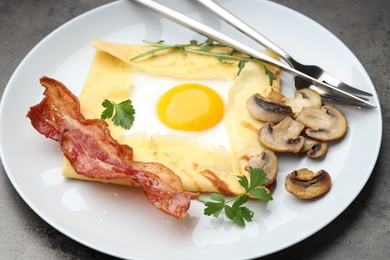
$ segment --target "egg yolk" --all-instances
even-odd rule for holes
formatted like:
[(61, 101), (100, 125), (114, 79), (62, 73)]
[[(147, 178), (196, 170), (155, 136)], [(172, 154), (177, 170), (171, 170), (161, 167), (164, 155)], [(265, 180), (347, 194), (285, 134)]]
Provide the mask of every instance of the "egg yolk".
[(157, 112), (160, 119), (164, 124), (174, 129), (188, 131), (199, 131), (207, 129), (217, 124), (222, 120), (224, 111), (224, 104), (222, 99), (215, 91), (208, 87), (200, 84), (195, 84), (189, 83), (176, 86), (162, 95), (157, 105)]

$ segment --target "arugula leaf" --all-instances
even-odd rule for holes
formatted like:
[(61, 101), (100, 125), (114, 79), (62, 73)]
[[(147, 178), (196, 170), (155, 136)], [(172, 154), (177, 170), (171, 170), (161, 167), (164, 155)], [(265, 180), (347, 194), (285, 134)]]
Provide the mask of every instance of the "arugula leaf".
[(270, 86), (273, 86), (273, 80), (277, 78), (275, 74), (273, 73), (264, 65), (265, 73), (269, 78), (269, 82)]
[[(107, 99), (106, 99), (102, 102), (102, 106), (106, 109), (102, 112), (101, 117), (101, 119), (111, 119), (115, 125), (120, 126), (126, 129), (128, 129), (132, 126), (134, 119), (135, 111), (132, 105), (132, 104), (131, 100), (126, 100), (119, 103), (116, 103)], [(115, 110), (115, 115), (114, 113)]]
[(238, 77), (245, 66), (247, 61), (241, 60), (240, 60), (238, 64), (238, 70), (237, 75)]
[(188, 52), (212, 56), (216, 57), (219, 61), (225, 64), (229, 64), (232, 63), (226, 60), (239, 60), (238, 67), (238, 75), (240, 74), (245, 65), (247, 61), (253, 60), (253, 57), (248, 57), (236, 56), (237, 51), (233, 50), (225, 53), (214, 52), (210, 51), (210, 47), (223, 47), (225, 46), (209, 38), (207, 38), (203, 43), (199, 43), (195, 40), (191, 40), (189, 44), (181, 44), (169, 45), (164, 43), (164, 41), (153, 42), (144, 40), (144, 42), (156, 47), (156, 48), (140, 54), (136, 56), (131, 58), (130, 61), (134, 61), (143, 57), (154, 54), (158, 52), (170, 49), (177, 49), (182, 51), (185, 56)]
[[(251, 222), (255, 213), (243, 205), (248, 202), (251, 195), (254, 198), (260, 199), (266, 201), (272, 200), (272, 197), (262, 185), (268, 181), (263, 170), (255, 168), (249, 167), (250, 175), (250, 180), (245, 176), (237, 176), (239, 182), (241, 186), (245, 189), (245, 193), (239, 196), (234, 197), (230, 200), (226, 200), (224, 196), (220, 194), (216, 193), (211, 194), (209, 198), (213, 201), (206, 201), (200, 198), (198, 200), (205, 204), (204, 215), (210, 216), (219, 217), (222, 212), (224, 212), (227, 218), (231, 220), (240, 226), (244, 227), (246, 222)], [(234, 203), (231, 206), (230, 203)]]
[[(250, 56), (248, 57), (238, 56), (234, 55), (239, 52), (233, 48), (230, 52), (223, 53), (211, 52), (209, 48), (218, 46), (221, 47), (226, 47), (219, 43), (214, 41), (213, 39), (208, 38), (202, 43), (199, 44), (197, 40), (191, 40), (189, 44), (182, 44), (168, 45), (162, 40), (155, 42), (144, 40), (144, 42), (156, 47), (156, 48), (140, 54), (130, 59), (130, 62), (149, 55), (154, 55), (155, 53), (169, 49), (177, 49), (182, 51), (185, 56), (189, 52), (212, 56), (216, 57), (219, 61), (225, 64), (229, 64), (232, 63), (225, 60), (228, 59), (238, 60), (238, 69), (237, 76), (239, 76), (245, 66), (247, 61), (257, 60)], [(265, 73), (269, 78), (269, 82), (272, 87), (273, 84), (273, 80), (277, 78), (275, 74), (270, 71), (264, 64)]]
[[(146, 56), (153, 55), (158, 52), (169, 49), (173, 49), (175, 47), (171, 46), (166, 46), (168, 47), (163, 47), (150, 50), (146, 52), (140, 54), (130, 59), (130, 61), (135, 61), (133, 60), (139, 59)], [(162, 44), (162, 41), (158, 42), (155, 44)]]

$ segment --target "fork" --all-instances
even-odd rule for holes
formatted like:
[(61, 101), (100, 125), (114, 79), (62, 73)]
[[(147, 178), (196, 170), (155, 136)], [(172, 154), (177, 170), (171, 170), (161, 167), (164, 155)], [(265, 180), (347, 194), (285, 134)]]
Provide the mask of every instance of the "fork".
[(298, 77), (309, 83), (311, 88), (315, 88), (323, 96), (330, 97), (339, 104), (347, 106), (356, 107), (374, 108), (377, 107), (367, 99), (331, 85), (327, 82), (321, 81), (281, 62), (273, 59), (259, 51), (252, 48), (238, 41), (227, 36), (222, 33), (207, 26), (195, 20), (156, 2), (152, 0), (131, 0), (140, 4), (165, 17), (194, 31), (218, 42), (224, 45), (246, 54), (256, 59), (258, 59), (277, 67), (282, 70), (288, 72), (297, 78)]
[[(355, 88), (339, 80), (321, 68), (315, 65), (304, 65), (296, 60), (285, 51), (247, 24), (217, 3), (212, 0), (195, 0), (203, 5), (234, 27), (260, 44), (276, 53), (290, 66), (320, 81), (330, 84), (335, 87), (346, 92), (348, 92), (367, 100), (364, 96), (372, 97), (372, 94)], [(311, 87), (321, 94), (322, 97), (331, 101), (337, 101), (341, 98), (337, 97), (337, 92), (329, 93), (320, 89), (315, 86), (310, 86), (310, 83), (304, 80), (297, 75), (294, 79), (294, 85), (296, 89)]]

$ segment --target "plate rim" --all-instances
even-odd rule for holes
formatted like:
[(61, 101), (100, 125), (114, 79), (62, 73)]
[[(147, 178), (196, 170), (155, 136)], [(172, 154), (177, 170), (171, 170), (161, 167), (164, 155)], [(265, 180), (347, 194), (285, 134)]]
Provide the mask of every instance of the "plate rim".
[[(6, 85), (0, 101), (0, 112), (4, 110), (4, 102), (13, 83), (19, 72), (26, 62), (40, 47), (48, 39), (69, 25), (76, 22), (80, 19), (82, 19), (93, 13), (103, 10), (113, 5), (119, 4), (125, 1), (118, 1), (114, 2), (108, 3), (90, 10), (79, 15), (66, 22), (51, 32), (35, 45), (22, 60), (16, 68)], [(5, 158), (3, 146), (0, 146), (0, 156), (4, 169), (14, 188), (30, 208), (47, 223), (54, 228), (71, 239), (100, 252), (114, 256), (123, 257), (122, 255), (117, 255), (110, 251), (100, 249), (102, 248), (97, 248), (92, 244), (87, 241), (81, 240), (51, 221), (41, 212), (36, 207), (32, 205), (32, 203), (25, 193), (21, 191), (21, 188), (10, 173), (11, 171), (7, 162), (2, 159)], [(276, 249), (271, 252), (267, 252), (268, 255), (293, 245), (312, 235), (322, 229), (346, 210), (361, 192), (363, 188), (366, 184), (372, 173), (376, 164), (379, 154), (383, 137), (382, 133), (383, 129), (383, 123), (381, 107), (375, 90), (375, 95), (378, 106), (378, 111), (380, 119), (379, 121), (378, 130), (380, 133), (378, 143), (378, 149), (376, 149), (375, 159), (372, 163), (371, 170), (364, 180), (353, 198), (350, 199), (341, 212), (335, 213), (335, 217), (328, 219), (319, 229), (308, 232), (306, 236)], [(355, 59), (359, 66), (361, 66), (365, 75), (363, 75), (369, 82), (374, 89), (375, 88), (367, 72), (359, 60), (346, 45), (331, 32), (314, 20), (294, 10), (275, 2), (270, 2), (266, 4), (276, 5), (303, 17), (309, 20), (319, 26), (332, 36), (344, 47), (346, 51), (350, 52)], [(0, 128), (0, 139), (3, 131)], [(253, 256), (257, 257), (260, 255), (252, 255)], [(244, 256), (248, 258), (252, 256)], [(0, 115), (2, 118), (2, 112)]]

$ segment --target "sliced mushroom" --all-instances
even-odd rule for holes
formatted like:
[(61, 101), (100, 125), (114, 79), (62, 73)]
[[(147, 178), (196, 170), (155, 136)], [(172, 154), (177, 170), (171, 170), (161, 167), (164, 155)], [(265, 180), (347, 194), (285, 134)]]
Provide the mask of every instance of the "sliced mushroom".
[(345, 133), (347, 129), (347, 121), (343, 114), (338, 110), (331, 106), (324, 106), (320, 109), (316, 108), (303, 108), (295, 120), (305, 125), (307, 128), (304, 132), (310, 137), (319, 140), (324, 141), (328, 141), (336, 139), (342, 137)]
[(254, 94), (248, 99), (246, 104), (248, 112), (256, 119), (261, 121), (268, 122), (274, 122), (276, 123), (281, 121), (285, 118), (292, 115), (292, 110), (291, 108), (280, 103), (274, 100), (262, 97), (260, 94)]
[(311, 158), (318, 158), (323, 156), (326, 154), (328, 145), (327, 142), (324, 142), (313, 139), (307, 136), (304, 136), (304, 144), (300, 152), (306, 152), (307, 156)]
[(311, 171), (306, 168), (302, 168), (304, 169), (297, 170), (293, 172), (286, 176), (285, 181), (285, 186), (286, 190), (301, 199), (309, 199), (317, 197), (322, 195), (326, 193), (330, 189), (331, 185), (331, 178), (329, 174), (325, 170), (321, 170), (315, 173)]
[(291, 107), (293, 112), (295, 116), (299, 113), (301, 112), (302, 108), (306, 107), (321, 108), (322, 104), (321, 96), (315, 91), (311, 89), (307, 88), (305, 88), (295, 92), (293, 98), (288, 98), (284, 99), (283, 104)]
[(290, 117), (286, 117), (285, 119), (280, 122), (276, 125), (270, 122), (265, 123), (259, 132), (259, 141), (263, 147), (272, 151), (277, 152), (291, 152), (296, 153), (300, 151), (304, 143), (304, 137), (300, 136), (300, 132), (301, 133), (305, 126), (301, 123), (297, 122)]
[(274, 182), (276, 178), (278, 171), (278, 161), (276, 156), (275, 153), (269, 150), (263, 150), (260, 157), (254, 157), (250, 158), (248, 166), (250, 166), (254, 168), (262, 169), (269, 180), (268, 182), (264, 184), (264, 186), (268, 186)]
[(283, 103), (282, 102), (287, 98), (284, 95), (277, 91), (273, 89), (271, 89), (267, 95), (266, 98), (275, 102)]

